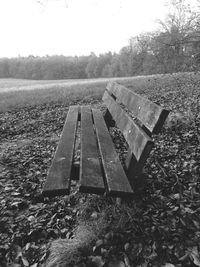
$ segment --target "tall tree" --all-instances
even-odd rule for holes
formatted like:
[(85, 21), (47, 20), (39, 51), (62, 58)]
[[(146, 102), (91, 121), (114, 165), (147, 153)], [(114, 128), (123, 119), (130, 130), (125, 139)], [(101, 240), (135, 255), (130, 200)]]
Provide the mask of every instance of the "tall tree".
[(192, 56), (192, 52), (194, 52), (194, 48), (200, 41), (200, 14), (199, 9), (196, 5), (195, 7), (187, 0), (170, 0), (169, 5), (168, 3), (169, 12), (164, 21), (158, 21), (161, 28), (160, 32), (157, 36), (155, 41), (160, 44), (160, 48), (165, 50), (166, 55), (164, 57), (168, 59), (168, 63), (172, 71), (180, 71), (185, 62), (187, 62), (188, 58)]

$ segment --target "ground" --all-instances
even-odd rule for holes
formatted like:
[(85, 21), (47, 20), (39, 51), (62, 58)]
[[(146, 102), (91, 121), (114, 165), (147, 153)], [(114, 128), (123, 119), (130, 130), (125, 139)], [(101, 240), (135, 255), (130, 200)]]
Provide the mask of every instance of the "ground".
[[(4, 105), (1, 110), (0, 123), (0, 206), (0, 266), (29, 266), (36, 267), (41, 266), (49, 257), (48, 266), (55, 266), (54, 259), (63, 264), (62, 266), (159, 266), (200, 266), (199, 250), (200, 246), (200, 136), (200, 73), (181, 73), (181, 74), (140, 77), (120, 81), (130, 89), (171, 110), (169, 117), (160, 135), (152, 137), (155, 141), (155, 146), (145, 166), (146, 176), (144, 185), (138, 189), (133, 200), (123, 200), (120, 205), (113, 199), (97, 196), (80, 194), (74, 189), (73, 193), (69, 196), (50, 198), (43, 198), (41, 191), (55, 150), (58, 142), (69, 106), (75, 104), (91, 105), (102, 110), (103, 106), (101, 95), (105, 88), (104, 83), (73, 87), (53, 94), (63, 93), (58, 97), (52, 98), (47, 89), (37, 93), (33, 91), (20, 93), (20, 97), (15, 92), (1, 93)], [(111, 129), (112, 136), (121, 159), (123, 158), (126, 147), (123, 140), (116, 129)], [(48, 249), (54, 240), (51, 250)], [(20, 102), (23, 96), (25, 100)], [(59, 253), (62, 257), (58, 258)]]

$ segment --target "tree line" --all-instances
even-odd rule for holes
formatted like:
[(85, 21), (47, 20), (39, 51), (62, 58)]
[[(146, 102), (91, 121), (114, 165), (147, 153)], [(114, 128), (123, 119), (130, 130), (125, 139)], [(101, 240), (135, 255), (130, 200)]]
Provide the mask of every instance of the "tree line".
[(170, 73), (184, 71), (195, 71), (200, 69), (200, 14), (198, 5), (194, 8), (187, 0), (170, 0), (169, 12), (164, 21), (158, 21), (159, 26), (159, 30), (152, 32), (144, 33), (130, 38), (128, 45), (122, 48), (119, 53), (114, 53), (110, 52), (102, 54), (98, 56), (92, 53), (88, 56), (77, 56), (73, 57), (59, 56), (55, 56), (35, 57), (35, 56), (11, 58), (0, 58), (0, 78), (14, 78), (37, 79), (71, 79), (126, 76), (143, 75), (159, 73)]

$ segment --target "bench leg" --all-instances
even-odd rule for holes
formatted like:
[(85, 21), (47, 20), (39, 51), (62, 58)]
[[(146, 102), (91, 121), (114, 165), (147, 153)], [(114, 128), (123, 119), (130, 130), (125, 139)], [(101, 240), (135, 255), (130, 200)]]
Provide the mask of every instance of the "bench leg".
[(107, 109), (104, 116), (104, 119), (106, 123), (107, 128), (111, 127), (115, 127), (116, 124), (112, 117), (112, 116), (109, 111), (108, 109)]
[(125, 164), (126, 168), (127, 176), (131, 185), (132, 186), (134, 191), (136, 191), (140, 188), (144, 186), (144, 181), (143, 177), (144, 177), (143, 163), (138, 163), (135, 157), (131, 152), (129, 149), (127, 157)]
[(131, 151), (129, 148), (127, 156), (125, 163), (125, 165), (127, 170), (127, 174), (128, 178), (130, 176), (134, 177), (138, 175), (142, 172), (143, 164), (141, 163), (139, 164), (136, 159), (134, 155)]

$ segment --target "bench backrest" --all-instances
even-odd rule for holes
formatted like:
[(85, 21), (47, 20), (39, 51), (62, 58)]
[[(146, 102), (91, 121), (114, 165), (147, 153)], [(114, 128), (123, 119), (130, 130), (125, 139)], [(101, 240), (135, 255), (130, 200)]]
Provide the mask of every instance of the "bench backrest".
[(107, 86), (107, 89), (110, 95), (113, 95), (119, 103), (121, 103), (131, 112), (133, 116), (140, 120), (143, 125), (151, 132), (149, 133), (159, 133), (169, 113), (169, 111), (164, 109), (160, 106), (145, 98), (137, 94), (123, 86), (118, 84), (114, 82), (110, 82)]
[[(108, 111), (116, 123), (117, 127), (121, 130), (128, 144), (132, 160), (135, 163), (133, 164), (142, 167), (148, 156), (153, 146), (153, 142), (151, 138), (151, 133), (157, 133), (160, 131), (169, 112), (156, 104), (145, 98), (131, 91), (125, 87), (114, 82), (110, 82), (107, 86), (106, 90), (103, 96), (104, 103), (107, 107)], [(139, 119), (139, 123), (137, 122)]]

